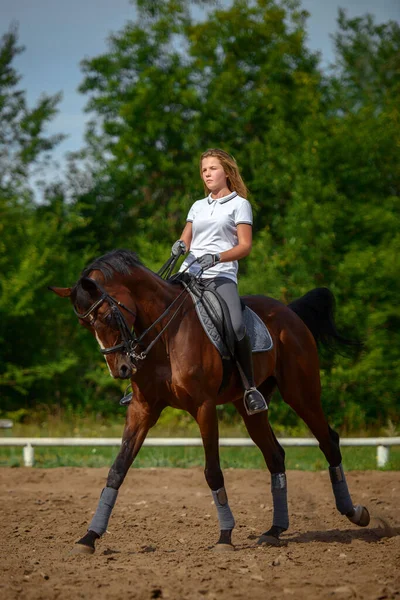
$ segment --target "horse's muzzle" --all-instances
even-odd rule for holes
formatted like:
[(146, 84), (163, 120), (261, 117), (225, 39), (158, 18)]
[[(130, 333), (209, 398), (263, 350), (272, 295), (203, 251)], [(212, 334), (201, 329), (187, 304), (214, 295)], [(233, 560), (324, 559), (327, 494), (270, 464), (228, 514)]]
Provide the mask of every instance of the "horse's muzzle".
[(132, 364), (128, 364), (124, 362), (119, 366), (118, 373), (118, 377), (121, 379), (129, 379), (135, 374), (137, 370), (136, 366)]

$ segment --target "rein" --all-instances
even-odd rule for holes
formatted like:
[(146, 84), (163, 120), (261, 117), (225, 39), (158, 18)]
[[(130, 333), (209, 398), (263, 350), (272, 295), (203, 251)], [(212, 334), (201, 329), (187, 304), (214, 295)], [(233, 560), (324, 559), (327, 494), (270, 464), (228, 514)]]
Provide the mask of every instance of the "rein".
[[(130, 358), (132, 362), (145, 359), (153, 347), (178, 313), (186, 298), (186, 294), (166, 324), (158, 334), (142, 352), (138, 353), (136, 347), (143, 344), (142, 340), (171, 310), (172, 308), (191, 286), (191, 282), (187, 285), (160, 316), (138, 337), (133, 335), (120, 308), (122, 308), (135, 317), (138, 315), (109, 294), (94, 280), (90, 278), (86, 278), (101, 292), (100, 298), (84, 313), (80, 313), (73, 307), (75, 313), (80, 319), (84, 319), (89, 316), (107, 300), (115, 317), (122, 338), (122, 342), (114, 346), (99, 349), (103, 355), (108, 355), (120, 351), (124, 351)], [(166, 280), (169, 277), (179, 258), (179, 255), (175, 257), (171, 256), (157, 274)], [(184, 271), (185, 272), (191, 265), (188, 265)]]

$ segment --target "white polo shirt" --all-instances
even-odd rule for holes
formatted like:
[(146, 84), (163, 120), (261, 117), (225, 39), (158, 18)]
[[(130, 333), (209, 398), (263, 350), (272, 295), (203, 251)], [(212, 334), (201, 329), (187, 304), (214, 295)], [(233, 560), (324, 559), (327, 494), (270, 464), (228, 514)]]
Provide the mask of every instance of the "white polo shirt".
[[(248, 200), (240, 196), (235, 191), (224, 197), (213, 200), (211, 195), (194, 203), (188, 213), (187, 222), (192, 222), (192, 239), (189, 253), (181, 266), (180, 271), (184, 270), (190, 265), (187, 271), (195, 276), (200, 270), (198, 263), (193, 261), (203, 255), (209, 253), (221, 253), (232, 248), (238, 244), (237, 225), (242, 223), (253, 225), (252, 209)], [(209, 279), (219, 276), (227, 277), (237, 283), (238, 261), (218, 263), (203, 273), (202, 277)]]

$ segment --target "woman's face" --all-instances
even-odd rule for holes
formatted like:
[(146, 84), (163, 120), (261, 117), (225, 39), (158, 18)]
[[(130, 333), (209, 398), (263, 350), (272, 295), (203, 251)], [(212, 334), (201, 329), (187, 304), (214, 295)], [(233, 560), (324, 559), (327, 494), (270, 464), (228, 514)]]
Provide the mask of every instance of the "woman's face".
[(217, 157), (210, 156), (203, 159), (201, 164), (201, 168), (202, 178), (207, 188), (213, 193), (217, 193), (227, 187), (227, 178), (222, 165)]

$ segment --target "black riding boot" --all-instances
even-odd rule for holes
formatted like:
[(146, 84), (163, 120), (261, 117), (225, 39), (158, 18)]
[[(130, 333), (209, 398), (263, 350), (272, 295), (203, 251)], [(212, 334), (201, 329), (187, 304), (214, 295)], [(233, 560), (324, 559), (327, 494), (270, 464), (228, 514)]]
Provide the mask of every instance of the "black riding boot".
[(243, 399), (245, 408), (248, 414), (252, 415), (269, 409), (267, 403), (263, 396), (255, 387), (253, 371), (252, 350), (248, 335), (246, 334), (240, 341), (236, 341), (236, 357), (240, 367), (239, 370), (245, 390), (244, 397)]

